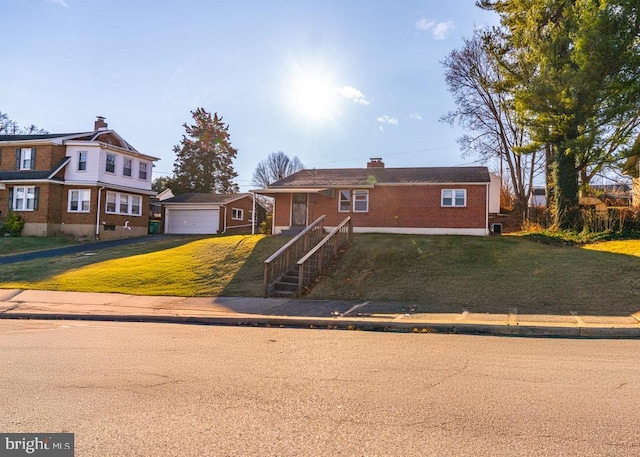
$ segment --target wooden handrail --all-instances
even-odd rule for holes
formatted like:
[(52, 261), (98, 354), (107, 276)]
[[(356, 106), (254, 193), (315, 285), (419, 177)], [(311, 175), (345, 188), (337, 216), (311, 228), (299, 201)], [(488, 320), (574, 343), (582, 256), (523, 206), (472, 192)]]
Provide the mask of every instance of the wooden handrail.
[(335, 228), (319, 243), (310, 251), (296, 263), (299, 266), (303, 264), (313, 255), (319, 250), (328, 242), (330, 241), (332, 237), (342, 229), (349, 221), (351, 217), (347, 217), (342, 223)]
[(268, 259), (263, 262), (266, 263), (270, 263), (278, 257), (284, 253), (293, 245), (308, 232), (314, 229), (325, 217), (325, 215), (322, 215), (311, 224), (293, 238), (272, 255)]

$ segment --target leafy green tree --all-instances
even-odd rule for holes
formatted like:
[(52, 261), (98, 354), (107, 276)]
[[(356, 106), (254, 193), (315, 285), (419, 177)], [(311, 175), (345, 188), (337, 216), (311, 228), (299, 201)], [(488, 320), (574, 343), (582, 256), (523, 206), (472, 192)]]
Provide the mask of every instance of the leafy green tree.
[(168, 188), (171, 188), (171, 184), (172, 182), (171, 178), (167, 176), (161, 176), (154, 178), (154, 179), (152, 183), (152, 190), (157, 193), (160, 193)]
[(270, 153), (267, 159), (260, 161), (253, 174), (252, 181), (254, 185), (265, 188), (269, 185), (286, 177), (304, 168), (303, 163), (295, 156), (291, 159), (282, 151)]
[(237, 150), (231, 146), (228, 126), (223, 123), (222, 118), (215, 112), (213, 117), (203, 108), (199, 108), (191, 112), (194, 121), (193, 125), (184, 124), (185, 132), (179, 145), (174, 146), (173, 150), (176, 155), (173, 174), (171, 181), (171, 189), (174, 194), (189, 192), (217, 193), (224, 194), (239, 192), (238, 185), (232, 181), (238, 176), (233, 167), (233, 161), (237, 154)]
[(549, 180), (552, 198), (550, 202), (554, 224), (562, 228), (571, 228), (576, 224), (578, 213), (578, 194), (580, 170), (603, 159), (608, 160), (612, 149), (601, 146), (607, 143), (607, 134), (612, 140), (609, 144), (625, 145), (634, 139), (634, 127), (624, 128), (640, 111), (640, 5), (636, 0), (481, 0), (477, 3), (483, 8), (497, 12), (501, 19), (501, 32), (505, 43), (498, 54), (514, 98), (514, 105), (520, 117), (526, 120), (531, 132), (533, 146), (549, 144), (548, 163), (551, 175)]

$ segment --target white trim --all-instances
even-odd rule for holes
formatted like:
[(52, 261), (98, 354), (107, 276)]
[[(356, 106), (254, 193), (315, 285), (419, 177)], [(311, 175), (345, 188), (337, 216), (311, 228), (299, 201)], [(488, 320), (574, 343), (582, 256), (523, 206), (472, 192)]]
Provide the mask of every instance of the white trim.
[[(460, 235), (483, 236), (489, 236), (489, 230), (481, 228), (419, 228), (397, 227), (354, 227), (353, 229), (354, 233), (371, 233), (394, 234), (421, 235)], [(291, 226), (274, 226), (273, 233), (275, 235), (279, 234), (283, 231), (288, 230)], [(325, 226), (326, 231), (330, 231), (336, 227)]]

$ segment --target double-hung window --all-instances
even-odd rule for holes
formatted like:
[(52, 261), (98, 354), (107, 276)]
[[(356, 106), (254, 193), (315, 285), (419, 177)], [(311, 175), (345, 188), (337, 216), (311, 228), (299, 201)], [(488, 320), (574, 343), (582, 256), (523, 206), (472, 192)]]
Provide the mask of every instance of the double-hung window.
[(37, 209), (38, 192), (36, 187), (32, 186), (27, 186), (23, 187), (21, 186), (12, 188), (12, 195), (11, 200), (12, 206), (12, 210), (17, 211), (33, 211)]
[(106, 164), (105, 171), (111, 173), (115, 173), (116, 167), (116, 155), (114, 154), (107, 153), (106, 156)]
[(132, 175), (132, 160), (127, 158), (126, 157), (123, 161), (123, 176), (131, 177)]
[(84, 213), (90, 211), (90, 207), (91, 191), (88, 189), (74, 189), (69, 191), (68, 212), (79, 212)]
[(18, 148), (16, 151), (16, 170), (35, 170), (35, 148)]
[(339, 212), (368, 212), (369, 196), (369, 190), (341, 190), (339, 196)]
[(78, 152), (78, 168), (77, 166), (78, 171), (86, 171), (87, 167), (87, 151), (82, 151)]
[(466, 189), (443, 189), (441, 193), (441, 207), (466, 207)]
[(146, 163), (141, 163), (143, 162), (139, 163), (139, 179), (147, 181), (148, 171), (148, 164)]
[(232, 208), (232, 220), (243, 220), (243, 210), (241, 209), (236, 208)]
[(109, 214), (131, 215), (140, 216), (142, 215), (142, 197), (138, 195), (133, 195), (124, 193), (108, 191), (106, 197), (107, 201), (105, 211)]

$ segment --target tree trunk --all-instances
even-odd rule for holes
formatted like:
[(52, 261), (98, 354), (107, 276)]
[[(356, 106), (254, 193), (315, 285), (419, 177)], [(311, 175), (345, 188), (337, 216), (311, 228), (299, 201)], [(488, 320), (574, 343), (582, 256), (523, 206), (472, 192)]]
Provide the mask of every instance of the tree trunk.
[(574, 154), (565, 150), (558, 150), (554, 156), (554, 160), (552, 168), (553, 196), (552, 214), (554, 226), (563, 229), (574, 229), (578, 226), (579, 216), (578, 179), (578, 170), (575, 164), (575, 158)]

